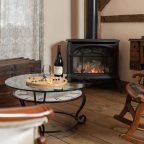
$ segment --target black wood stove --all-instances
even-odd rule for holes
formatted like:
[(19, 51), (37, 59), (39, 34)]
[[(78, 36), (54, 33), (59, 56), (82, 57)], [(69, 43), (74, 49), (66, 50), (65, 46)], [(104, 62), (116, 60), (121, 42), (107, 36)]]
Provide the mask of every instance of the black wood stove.
[(113, 39), (97, 39), (97, 19), (98, 21), (97, 15), (98, 11), (97, 10), (98, 4), (98, 0), (87, 0), (87, 27), (86, 38), (84, 39), (68, 39), (67, 54), (67, 70), (69, 75), (68, 76), (69, 81), (91, 81), (96, 82), (101, 81), (101, 83), (104, 79), (104, 82), (108, 80), (112, 81), (113, 79), (118, 85), (119, 79), (118, 69), (119, 49), (119, 40)]

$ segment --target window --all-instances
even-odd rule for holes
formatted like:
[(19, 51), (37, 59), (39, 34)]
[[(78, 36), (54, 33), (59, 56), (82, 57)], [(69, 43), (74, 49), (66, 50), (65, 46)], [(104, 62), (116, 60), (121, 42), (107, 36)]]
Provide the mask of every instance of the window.
[(43, 0), (0, 0), (0, 13), (1, 11), (0, 20), (0, 36), (1, 41), (0, 52), (0, 59), (14, 58), (19, 57), (31, 58), (36, 59), (40, 59), (42, 50), (43, 48)]

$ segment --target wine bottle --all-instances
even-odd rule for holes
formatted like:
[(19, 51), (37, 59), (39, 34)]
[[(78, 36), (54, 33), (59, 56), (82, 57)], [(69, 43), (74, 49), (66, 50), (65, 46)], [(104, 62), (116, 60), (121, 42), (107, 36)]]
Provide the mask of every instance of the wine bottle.
[(54, 76), (58, 77), (62, 77), (63, 75), (63, 61), (61, 53), (61, 45), (58, 45), (57, 50), (57, 56), (55, 60), (54, 67)]

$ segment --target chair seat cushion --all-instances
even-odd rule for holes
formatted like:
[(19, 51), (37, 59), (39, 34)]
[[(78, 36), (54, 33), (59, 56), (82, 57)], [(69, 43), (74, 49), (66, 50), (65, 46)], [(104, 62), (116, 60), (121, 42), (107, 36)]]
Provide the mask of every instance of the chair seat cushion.
[(36, 140), (39, 136), (38, 130), (38, 126), (42, 125), (42, 124), (47, 122), (47, 119), (45, 118), (41, 118), (33, 120), (28, 120), (17, 122), (19, 121), (13, 122), (0, 122), (0, 143), (3, 144), (34, 144), (34, 140)]

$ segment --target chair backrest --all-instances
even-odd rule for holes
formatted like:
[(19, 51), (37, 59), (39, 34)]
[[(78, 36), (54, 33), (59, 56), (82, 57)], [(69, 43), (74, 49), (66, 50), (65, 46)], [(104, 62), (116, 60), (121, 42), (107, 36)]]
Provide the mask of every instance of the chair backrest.
[(53, 118), (54, 114), (53, 110), (47, 105), (46, 104), (42, 104), (40, 105), (33, 106), (14, 108), (8, 108), (0, 109), (0, 143), (3, 144), (10, 144), (8, 143), (15, 144), (34, 144), (34, 140), (35, 142), (38, 138), (38, 142), (42, 144), (45, 144), (46, 142), (44, 137), (40, 137), (38, 127), (45, 123), (49, 122), (47, 121)]
[(144, 85), (144, 74), (142, 73), (135, 73), (137, 74), (132, 74), (134, 75), (131, 77), (135, 79), (135, 83)]

